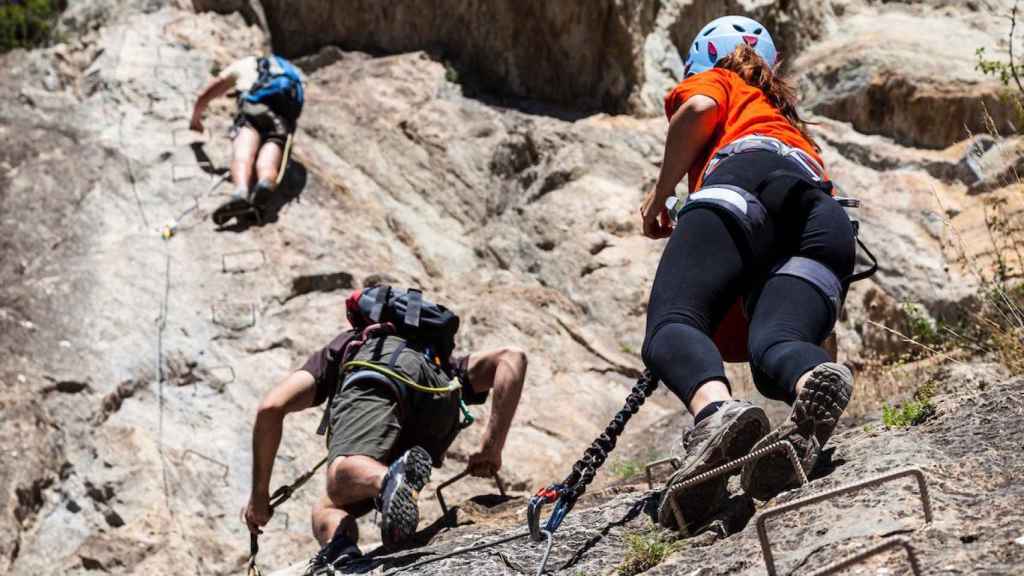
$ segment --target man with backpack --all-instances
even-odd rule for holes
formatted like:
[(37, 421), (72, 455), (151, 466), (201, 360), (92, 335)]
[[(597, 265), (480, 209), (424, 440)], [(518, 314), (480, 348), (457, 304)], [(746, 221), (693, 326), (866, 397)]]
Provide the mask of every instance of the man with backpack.
[(430, 479), (431, 467), (441, 465), (446, 451), (461, 429), (473, 421), (464, 405), (483, 404), (493, 389), (491, 414), (479, 449), (468, 457), (468, 471), (475, 476), (492, 476), (502, 467), (501, 454), (520, 396), (528, 363), (524, 351), (510, 347), (459, 355), (452, 350), (460, 319), (446, 307), (426, 301), (418, 290), (399, 291), (383, 285), (355, 292), (345, 303), (351, 329), (343, 332), (265, 395), (258, 410), (253, 433), (253, 485), (244, 520), (255, 535), (272, 515), (269, 492), (273, 462), (280, 443), (284, 415), (327, 403), (318, 433), (328, 432), (326, 492), (312, 510), (312, 529), (322, 548), (310, 561), (305, 574), (330, 574), (333, 568), (360, 557), (356, 519), (374, 509), (379, 510), (382, 545), (393, 550), (415, 533), (418, 522), (417, 494)]
[(203, 132), (202, 115), (211, 101), (231, 91), (237, 92), (238, 112), (230, 134), (233, 144), (233, 157), (230, 168), (232, 180), (235, 188), (230, 199), (215, 210), (212, 216), (215, 225), (222, 226), (232, 218), (247, 214), (261, 218), (261, 208), (279, 181), (279, 172), (286, 157), (304, 101), (303, 86), (301, 76), (293, 64), (275, 54), (265, 57), (247, 57), (236, 61), (227, 67), (202, 90), (194, 107), (190, 127), (197, 132)]

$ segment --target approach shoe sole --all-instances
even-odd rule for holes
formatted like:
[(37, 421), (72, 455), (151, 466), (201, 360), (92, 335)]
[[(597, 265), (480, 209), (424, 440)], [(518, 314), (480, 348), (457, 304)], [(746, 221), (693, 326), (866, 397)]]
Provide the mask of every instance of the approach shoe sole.
[(429, 481), (432, 468), (432, 458), (423, 448), (416, 446), (409, 450), (389, 468), (382, 491), (381, 506), (381, 533), (383, 546), (388, 549), (395, 549), (415, 533), (419, 520), (417, 500), (419, 493)]
[[(714, 515), (725, 498), (728, 479), (739, 472), (731, 472), (686, 488), (680, 488), (685, 481), (728, 462), (745, 456), (750, 450), (770, 429), (769, 419), (761, 408), (750, 405), (723, 424), (712, 439), (704, 444), (703, 454), (693, 459), (689, 469), (683, 468), (678, 469), (669, 480), (658, 508), (658, 522), (664, 527), (677, 530), (684, 535), (690, 535)], [(672, 503), (673, 499), (679, 507), (685, 525), (679, 526)]]
[[(804, 473), (809, 474), (816, 463), (822, 448), (830, 437), (850, 400), (852, 392), (852, 374), (844, 365), (829, 362), (822, 364), (814, 369), (800, 394), (786, 423), (774, 430), (754, 446), (755, 451), (782, 440), (789, 441), (795, 449)], [(765, 502), (790, 487), (799, 485), (799, 476), (786, 451), (778, 450), (746, 464), (742, 469), (741, 484), (747, 495)]]
[(217, 226), (223, 226), (233, 218), (245, 216), (249, 216), (257, 220), (261, 218), (260, 210), (253, 204), (244, 199), (237, 198), (229, 200), (214, 210), (211, 216), (213, 223)]

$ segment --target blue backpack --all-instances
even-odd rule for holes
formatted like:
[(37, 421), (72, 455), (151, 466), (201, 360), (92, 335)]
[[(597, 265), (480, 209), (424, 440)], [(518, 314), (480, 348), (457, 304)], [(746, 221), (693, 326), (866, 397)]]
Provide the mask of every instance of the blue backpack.
[(301, 76), (295, 66), (285, 59), (278, 56), (274, 55), (268, 57), (262, 57), (258, 59), (259, 78), (249, 91), (244, 92), (241, 96), (245, 101), (267, 105), (275, 112), (294, 122), (301, 113), (304, 102), (304, 96)]

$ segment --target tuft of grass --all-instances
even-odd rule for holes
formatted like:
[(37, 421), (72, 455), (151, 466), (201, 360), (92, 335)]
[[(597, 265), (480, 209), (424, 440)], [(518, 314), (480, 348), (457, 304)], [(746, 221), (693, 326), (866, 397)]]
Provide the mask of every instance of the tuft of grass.
[(917, 425), (923, 422), (934, 413), (934, 407), (932, 404), (918, 401), (908, 401), (901, 406), (895, 407), (888, 405), (883, 406), (882, 422), (888, 428), (904, 428)]
[(618, 576), (634, 576), (647, 571), (661, 563), (667, 557), (680, 548), (680, 543), (672, 539), (663, 532), (655, 528), (648, 531), (626, 535), (627, 548), (623, 562), (617, 567), (616, 572)]
[(613, 464), (610, 470), (613, 475), (621, 479), (626, 479), (638, 476), (644, 471), (644, 464), (634, 460), (623, 460)]
[(916, 391), (913, 399), (897, 407), (889, 405), (883, 406), (882, 421), (885, 428), (904, 428), (921, 424), (936, 413), (933, 399), (936, 392), (935, 382), (928, 382)]
[(56, 19), (63, 7), (62, 0), (12, 0), (12, 1), (0, 3), (0, 53), (9, 51), (16, 48), (30, 48), (45, 44), (51, 40)]

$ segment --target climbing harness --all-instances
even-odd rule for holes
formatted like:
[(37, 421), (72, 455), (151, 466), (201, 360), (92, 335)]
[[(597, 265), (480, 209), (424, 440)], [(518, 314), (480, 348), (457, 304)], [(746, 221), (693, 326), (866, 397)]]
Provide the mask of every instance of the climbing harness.
[[(538, 491), (528, 502), (527, 517), (530, 537), (535, 542), (542, 542), (547, 534), (550, 550), (550, 541), (564, 519), (591, 482), (614, 448), (627, 423), (657, 388), (660, 381), (648, 370), (644, 372), (627, 397), (624, 406), (614, 417), (603, 432), (586, 450), (583, 457), (574, 464), (571, 473), (560, 483), (551, 485)], [(553, 509), (543, 530), (540, 525), (541, 513), (544, 505), (554, 503)]]
[[(328, 461), (326, 456), (311, 469), (301, 475), (292, 483), (280, 487), (273, 492), (270, 498), (269, 508), (271, 512), (286, 501), (300, 488), (311, 479), (314, 474)], [(250, 554), (248, 566), (248, 576), (263, 576), (256, 564), (256, 559), (259, 549), (258, 540), (259, 532), (250, 532)]]

